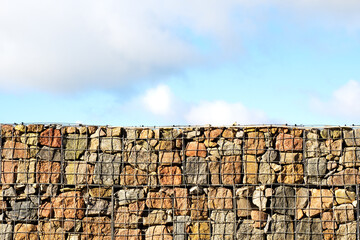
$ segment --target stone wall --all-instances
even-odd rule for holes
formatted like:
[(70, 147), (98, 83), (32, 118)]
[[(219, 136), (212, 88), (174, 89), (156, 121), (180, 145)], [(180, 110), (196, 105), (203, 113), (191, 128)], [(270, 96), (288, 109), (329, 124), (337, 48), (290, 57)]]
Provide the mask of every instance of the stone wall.
[(225, 239), (267, 240), (296, 239), (359, 239), (359, 210), (358, 201), (360, 177), (360, 129), (344, 127), (316, 128), (304, 128), (283, 126), (231, 127), (124, 128), (120, 127), (69, 126), (33, 124), (29, 125), (1, 125), (1, 158), (0, 239), (67, 239), (72, 240), (95, 239), (172, 239), (176, 240)]

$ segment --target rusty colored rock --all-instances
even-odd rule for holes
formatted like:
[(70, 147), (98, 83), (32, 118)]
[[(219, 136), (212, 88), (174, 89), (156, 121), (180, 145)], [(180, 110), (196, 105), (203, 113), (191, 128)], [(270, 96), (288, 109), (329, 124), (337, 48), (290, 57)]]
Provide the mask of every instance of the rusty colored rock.
[(77, 219), (81, 219), (84, 217), (85, 203), (83, 197), (81, 196), (81, 192), (77, 191), (70, 191), (72, 192), (67, 192), (59, 194), (57, 197), (53, 198), (51, 202), (53, 206), (55, 218)]
[(2, 149), (2, 157), (8, 159), (16, 159), (23, 158), (21, 159), (28, 158), (29, 158), (29, 149), (27, 145), (23, 143), (11, 141), (6, 141)]
[(137, 201), (137, 202), (130, 203), (128, 207), (124, 206), (123, 206), (116, 208), (114, 213), (115, 215), (115, 227), (120, 228), (138, 228), (140, 222), (141, 216), (145, 208), (145, 201)]
[(304, 177), (304, 172), (303, 165), (301, 164), (291, 164), (287, 165), (284, 165), (282, 170), (277, 179), (279, 183), (291, 184), (302, 183), (303, 183)]
[(254, 222), (253, 226), (256, 228), (261, 228), (265, 227), (267, 221), (268, 215), (268, 214), (262, 211), (254, 210), (252, 210), (251, 213), (251, 218)]
[(353, 168), (346, 168), (346, 169), (332, 175), (333, 176), (328, 177), (327, 182), (328, 185), (351, 185), (360, 184), (360, 177), (359, 172), (357, 169)]
[(19, 223), (15, 225), (14, 232), (14, 240), (38, 240), (37, 226), (33, 224), (29, 224)]
[(247, 137), (245, 143), (245, 150), (246, 154), (250, 154), (255, 155), (253, 154), (259, 155), (265, 153), (266, 149), (265, 139), (264, 134), (263, 132), (249, 132), (247, 135)]
[(194, 220), (204, 220), (208, 218), (208, 202), (207, 198), (205, 194), (197, 196), (192, 196), (191, 203), (191, 208), (190, 206), (191, 214), (191, 219)]
[(341, 224), (350, 222), (355, 220), (355, 210), (352, 204), (341, 204), (343, 205), (336, 206), (334, 207), (333, 212), (334, 218), (338, 224)]
[(210, 140), (210, 141), (214, 140), (220, 136), (223, 131), (224, 130), (220, 128), (216, 128), (218, 129), (207, 130), (204, 132), (205, 138)]
[(60, 130), (52, 128), (50, 128), (40, 133), (39, 144), (47, 146), (57, 148), (61, 147), (61, 134)]
[(255, 155), (245, 155), (244, 158), (244, 178), (243, 182), (245, 183), (252, 184), (257, 184), (258, 182), (258, 165), (257, 160)]
[(182, 182), (181, 170), (180, 167), (176, 166), (160, 166), (158, 169), (158, 173), (159, 181), (162, 186), (173, 185), (180, 185)]
[(333, 206), (334, 200), (333, 193), (328, 189), (312, 189), (311, 192), (310, 203), (309, 201), (308, 207), (304, 210), (305, 214), (309, 217), (313, 217), (330, 208)]
[(147, 185), (148, 181), (148, 173), (139, 169), (136, 169), (129, 165), (126, 165), (122, 170), (120, 174), (120, 185), (129, 186)]
[(280, 133), (276, 138), (276, 149), (280, 151), (301, 151), (303, 147), (303, 141), (301, 137), (294, 137), (293, 135), (289, 134)]
[(42, 130), (43, 132), (44, 126), (43, 124), (30, 124), (28, 125), (27, 126), (27, 132), (40, 133)]
[(117, 240), (143, 240), (143, 236), (141, 230), (139, 229), (117, 229), (115, 233), (114, 239)]
[(188, 195), (188, 190), (185, 188), (174, 188), (174, 203), (175, 215), (187, 215), (189, 212), (189, 207), (190, 205)]
[(171, 234), (169, 233), (168, 228), (164, 225), (158, 225), (156, 226), (151, 226), (146, 230), (145, 235), (145, 240), (172, 240), (173, 238)]
[(42, 218), (51, 218), (53, 211), (52, 204), (50, 202), (46, 202), (40, 206), (39, 211), (39, 217)]
[(81, 239), (84, 240), (111, 240), (111, 219), (107, 217), (85, 217), (82, 222), (83, 230), (81, 234)]
[(241, 157), (239, 156), (224, 156), (222, 159), (221, 165), (221, 169), (222, 183), (230, 185), (237, 184), (241, 183), (241, 164), (242, 166)]
[(204, 144), (205, 143), (193, 142), (189, 142), (187, 145), (185, 154), (189, 157), (206, 157), (207, 153), (206, 148)]
[(322, 224), (323, 229), (329, 229), (334, 230), (338, 228), (337, 222), (335, 220), (332, 212), (328, 211), (330, 212), (324, 212), (321, 214), (321, 218)]
[(209, 189), (208, 200), (208, 207), (211, 209), (232, 209), (233, 207), (233, 195), (231, 190), (223, 187), (215, 188), (210, 187)]
[(48, 161), (38, 161), (36, 168), (37, 183), (58, 183), (60, 182), (61, 172), (61, 164), (60, 162)]
[(166, 209), (170, 209), (173, 207), (172, 204), (172, 200), (170, 196), (164, 192), (149, 192), (147, 196), (146, 203), (146, 205), (150, 208)]
[(181, 161), (182, 161), (178, 151), (173, 151), (175, 152), (160, 152), (159, 155), (159, 161), (161, 165), (172, 165), (177, 163), (181, 163)]
[(16, 179), (17, 175), (16, 175), (18, 167), (18, 161), (16, 160), (3, 160), (1, 166), (2, 166), (1, 170), (1, 182), (5, 184), (12, 184), (16, 182)]

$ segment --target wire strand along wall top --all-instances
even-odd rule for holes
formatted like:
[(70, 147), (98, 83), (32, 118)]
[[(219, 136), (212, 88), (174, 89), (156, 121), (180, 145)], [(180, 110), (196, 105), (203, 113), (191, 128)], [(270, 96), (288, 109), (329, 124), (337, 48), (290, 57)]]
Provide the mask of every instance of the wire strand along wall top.
[(359, 239), (359, 206), (360, 128), (336, 127), (256, 126), (232, 126), (224, 127), (206, 126), (135, 128), (88, 126), (70, 126), (37, 124), (21, 125), (1, 125), (1, 158), (0, 239), (66, 239), (70, 240), (99, 239), (175, 239), (210, 240), (229, 239)]

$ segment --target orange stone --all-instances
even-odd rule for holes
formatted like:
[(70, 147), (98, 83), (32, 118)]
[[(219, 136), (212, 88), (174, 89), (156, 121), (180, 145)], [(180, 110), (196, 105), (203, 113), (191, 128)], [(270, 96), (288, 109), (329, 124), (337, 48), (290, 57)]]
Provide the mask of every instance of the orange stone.
[(276, 149), (280, 151), (301, 151), (303, 147), (303, 139), (300, 137), (294, 137), (293, 135), (289, 134), (280, 133), (276, 138)]
[(81, 219), (83, 218), (85, 214), (84, 210), (85, 206), (85, 203), (83, 197), (81, 196), (81, 192), (77, 191), (73, 191), (69, 192), (66, 192), (62, 193), (58, 196), (52, 199), (52, 203), (55, 215), (55, 218), (64, 218), (77, 219)]
[(180, 185), (182, 182), (181, 170), (180, 167), (176, 166), (170, 167), (172, 166), (161, 166), (158, 168), (158, 172), (159, 180), (160, 184), (164, 186), (169, 185)]
[(194, 142), (190, 142), (187, 144), (186, 151), (186, 156), (192, 157), (190, 156), (199, 157), (206, 157), (207, 153), (206, 148), (204, 144), (205, 143)]
[(49, 128), (41, 133), (40, 135), (39, 142), (42, 145), (46, 145), (46, 146), (58, 148), (61, 147), (61, 134), (60, 130), (52, 128)]

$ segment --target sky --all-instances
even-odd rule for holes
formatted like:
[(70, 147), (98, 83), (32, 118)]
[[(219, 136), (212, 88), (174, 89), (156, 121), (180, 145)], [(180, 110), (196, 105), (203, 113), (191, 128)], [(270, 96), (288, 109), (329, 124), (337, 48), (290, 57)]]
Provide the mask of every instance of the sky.
[(218, 125), (284, 124), (325, 125), (359, 125), (360, 115), (360, 0), (298, 0), (294, 1), (274, 0), (140, 0), (136, 1), (114, 0), (31, 0), (0, 0), (0, 123), (75, 123), (119, 126)]

